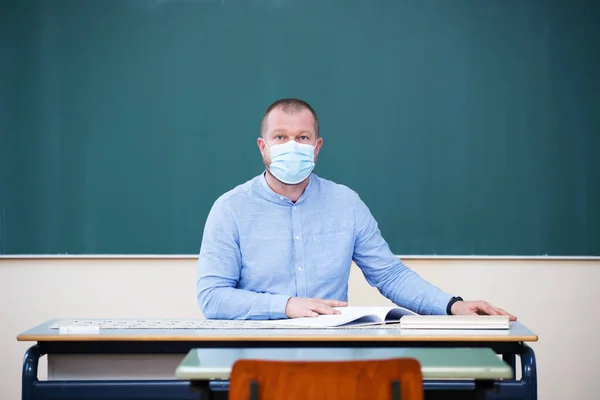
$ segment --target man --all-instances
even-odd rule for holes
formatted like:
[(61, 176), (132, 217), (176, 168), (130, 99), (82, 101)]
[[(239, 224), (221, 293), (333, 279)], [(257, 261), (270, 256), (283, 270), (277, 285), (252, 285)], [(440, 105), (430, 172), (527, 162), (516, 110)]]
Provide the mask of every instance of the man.
[(257, 141), (266, 169), (262, 174), (224, 194), (216, 200), (207, 218), (199, 256), (197, 287), (198, 302), (205, 317), (211, 319), (272, 319), (316, 317), (321, 314), (338, 314), (336, 307), (346, 307), (349, 275), (352, 261), (360, 268), (368, 282), (393, 302), (421, 314), (474, 314), (507, 315), (505, 311), (482, 301), (464, 301), (459, 297), (453, 297), (423, 279), (401, 262), (390, 250), (369, 210), (356, 193), (346, 187), (321, 178), (312, 172), (323, 142), (320, 136), (318, 117), (310, 105), (298, 99), (281, 99), (269, 106), (263, 117), (260, 136)]

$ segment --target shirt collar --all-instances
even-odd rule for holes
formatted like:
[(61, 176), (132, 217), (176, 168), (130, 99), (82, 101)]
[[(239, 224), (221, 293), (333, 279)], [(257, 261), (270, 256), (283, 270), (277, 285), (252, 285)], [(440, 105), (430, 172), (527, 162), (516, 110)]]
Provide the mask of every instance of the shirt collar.
[(305, 200), (310, 193), (314, 185), (313, 181), (317, 178), (312, 172), (307, 185), (303, 193), (295, 203), (292, 203), (290, 199), (282, 195), (277, 194), (271, 189), (266, 180), (266, 171), (264, 171), (259, 178), (261, 186), (265, 191), (270, 199), (275, 201), (276, 203), (293, 204), (298, 204)]

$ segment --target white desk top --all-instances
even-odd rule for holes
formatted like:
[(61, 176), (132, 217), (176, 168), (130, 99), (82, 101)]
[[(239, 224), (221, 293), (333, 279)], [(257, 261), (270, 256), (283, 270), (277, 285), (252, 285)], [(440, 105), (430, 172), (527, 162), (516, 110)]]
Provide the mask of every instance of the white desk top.
[(17, 340), (42, 342), (47, 341), (219, 341), (316, 341), (376, 341), (380, 342), (415, 341), (498, 342), (508, 342), (537, 341), (537, 335), (531, 331), (518, 321), (510, 323), (510, 330), (429, 330), (402, 329), (397, 325), (363, 328), (292, 329), (251, 328), (247, 329), (226, 329), (222, 328), (212, 329), (182, 329), (178, 328), (168, 329), (100, 329), (95, 333), (61, 333), (59, 329), (50, 329), (62, 320), (51, 320), (26, 331), (18, 335)]
[(175, 373), (178, 379), (191, 380), (229, 379), (232, 366), (237, 359), (252, 359), (298, 361), (342, 361), (399, 358), (414, 358), (420, 361), (423, 379), (508, 379), (512, 377), (512, 369), (489, 348), (306, 348), (281, 348), (271, 349), (233, 348), (231, 349), (194, 349), (190, 351), (178, 366)]

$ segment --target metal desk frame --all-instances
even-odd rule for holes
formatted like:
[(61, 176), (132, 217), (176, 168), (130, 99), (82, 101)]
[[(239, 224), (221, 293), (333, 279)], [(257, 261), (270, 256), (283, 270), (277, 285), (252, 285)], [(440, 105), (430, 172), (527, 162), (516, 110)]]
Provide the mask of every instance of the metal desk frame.
[[(521, 378), (506, 380), (492, 382), (487, 394), (487, 400), (537, 400), (537, 378), (536, 359), (533, 349), (524, 342), (488, 341), (414, 341), (380, 342), (376, 340), (368, 341), (316, 341), (294, 340), (220, 341), (216, 340), (184, 341), (157, 340), (149, 341), (69, 341), (66, 337), (64, 341), (40, 341), (28, 349), (24, 358), (22, 377), (22, 400), (197, 400), (198, 396), (190, 382), (177, 380), (81, 380), (73, 381), (39, 380), (37, 374), (40, 357), (51, 354), (181, 354), (183, 358), (188, 351), (195, 348), (224, 348), (237, 347), (258, 348), (297, 347), (423, 347), (489, 347), (502, 356), (515, 372), (517, 356), (521, 360)], [(476, 385), (475, 381), (449, 380), (425, 380), (424, 384), (426, 399), (461, 398), (469, 393), (473, 393)], [(209, 387), (216, 399), (225, 398), (229, 386), (227, 381), (211, 381)]]

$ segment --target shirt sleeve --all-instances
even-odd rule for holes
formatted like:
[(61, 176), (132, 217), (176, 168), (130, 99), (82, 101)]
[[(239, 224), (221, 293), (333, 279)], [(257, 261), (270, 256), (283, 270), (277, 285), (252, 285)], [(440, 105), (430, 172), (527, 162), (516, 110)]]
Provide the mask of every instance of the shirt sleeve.
[(426, 281), (415, 272), (403, 264), (399, 258), (391, 252), (388, 245), (381, 235), (378, 225), (365, 203), (356, 194), (355, 201), (355, 229), (356, 235), (354, 249), (353, 260), (362, 271), (368, 283), (378, 289), (380, 293), (396, 304), (409, 309), (423, 315), (430, 314), (442, 315), (446, 314), (446, 307), (452, 296)]
[(236, 288), (240, 277), (241, 259), (238, 231), (234, 216), (231, 210), (223, 199), (218, 199), (209, 212), (205, 226), (199, 255), (196, 290), (198, 303), (205, 317), (211, 319), (279, 319), (286, 318), (285, 309), (290, 296), (265, 293), (259, 293)]

